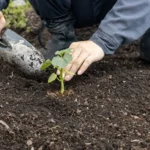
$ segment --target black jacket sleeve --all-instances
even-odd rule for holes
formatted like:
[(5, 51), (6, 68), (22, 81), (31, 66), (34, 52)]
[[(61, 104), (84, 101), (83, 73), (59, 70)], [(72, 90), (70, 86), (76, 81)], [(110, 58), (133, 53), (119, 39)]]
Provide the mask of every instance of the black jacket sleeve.
[(7, 8), (8, 4), (9, 4), (9, 0), (0, 0), (0, 11), (6, 8)]

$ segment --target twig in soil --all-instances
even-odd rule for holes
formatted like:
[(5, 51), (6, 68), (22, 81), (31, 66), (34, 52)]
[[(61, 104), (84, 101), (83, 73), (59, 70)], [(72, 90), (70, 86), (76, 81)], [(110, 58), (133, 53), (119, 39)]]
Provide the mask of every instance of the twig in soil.
[(14, 76), (14, 71), (12, 71), (11, 75), (9, 77), (11, 80)]
[(42, 127), (40, 128), (33, 132), (35, 133), (41, 131), (41, 130), (52, 131), (56, 130), (57, 128), (61, 128), (61, 127), (57, 125), (50, 128), (48, 127)]
[(8, 130), (10, 130), (10, 128), (4, 121), (0, 120), (0, 124), (1, 124)]
[(130, 141), (132, 142), (130, 143), (142, 143), (144, 141), (139, 139), (135, 139)]
[(4, 126), (10, 133), (15, 134), (11, 129), (4, 121), (0, 120), (0, 124)]
[(57, 125), (48, 129), (52, 131), (54, 130), (58, 128), (59, 128), (61, 127)]

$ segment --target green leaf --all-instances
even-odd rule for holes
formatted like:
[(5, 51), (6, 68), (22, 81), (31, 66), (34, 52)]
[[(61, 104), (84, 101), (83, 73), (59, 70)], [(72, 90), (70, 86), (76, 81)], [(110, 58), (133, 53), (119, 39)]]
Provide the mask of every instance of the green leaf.
[(72, 55), (67, 53), (62, 57), (68, 62), (66, 63), (70, 63), (72, 60)]
[(70, 48), (68, 48), (60, 51), (56, 51), (56, 53), (54, 54), (59, 55), (63, 55), (67, 53), (70, 53), (72, 49)]
[(48, 81), (48, 83), (50, 83), (56, 80), (57, 76), (57, 74), (53, 73), (52, 73), (49, 78)]
[(49, 59), (47, 60), (42, 64), (41, 69), (41, 70), (45, 70), (46, 69), (51, 65), (51, 61)]
[(67, 66), (68, 62), (66, 60), (59, 56), (57, 56), (52, 59), (52, 64), (54, 67), (65, 68)]

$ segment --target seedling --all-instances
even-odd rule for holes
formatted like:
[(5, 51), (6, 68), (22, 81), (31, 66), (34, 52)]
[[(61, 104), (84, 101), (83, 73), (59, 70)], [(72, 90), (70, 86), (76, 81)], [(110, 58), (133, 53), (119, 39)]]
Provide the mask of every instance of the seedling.
[(41, 69), (41, 70), (45, 70), (51, 66), (53, 66), (53, 68), (58, 70), (59, 71), (59, 75), (55, 73), (53, 73), (49, 76), (48, 81), (48, 83), (52, 83), (53, 81), (58, 80), (60, 82), (61, 88), (61, 94), (63, 94), (65, 90), (64, 85), (64, 76), (66, 73), (69, 74), (74, 74), (72, 73), (67, 70), (65, 70), (65, 67), (72, 61), (72, 57), (70, 53), (71, 51), (71, 50), (69, 47), (68, 49), (60, 50), (62, 51), (58, 51), (54, 54), (57, 56), (53, 57), (53, 59), (52, 60), (48, 59), (42, 64)]

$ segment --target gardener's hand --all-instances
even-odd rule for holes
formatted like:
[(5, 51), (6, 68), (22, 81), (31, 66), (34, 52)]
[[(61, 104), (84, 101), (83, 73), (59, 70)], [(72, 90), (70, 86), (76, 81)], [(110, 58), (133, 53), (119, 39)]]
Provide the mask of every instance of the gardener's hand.
[[(104, 53), (103, 51), (98, 45), (91, 41), (83, 41), (79, 42), (75, 42), (70, 45), (70, 47), (72, 50), (72, 62), (64, 69), (68, 70), (68, 71), (78, 75), (82, 75), (92, 63), (100, 60), (104, 57)], [(68, 74), (65, 76), (65, 80), (68, 81), (72, 79), (73, 75)]]
[[(2, 30), (5, 27), (6, 24), (6, 21), (3, 15), (3, 13), (0, 11), (0, 34)], [(1, 34), (0, 35), (1, 35)]]

